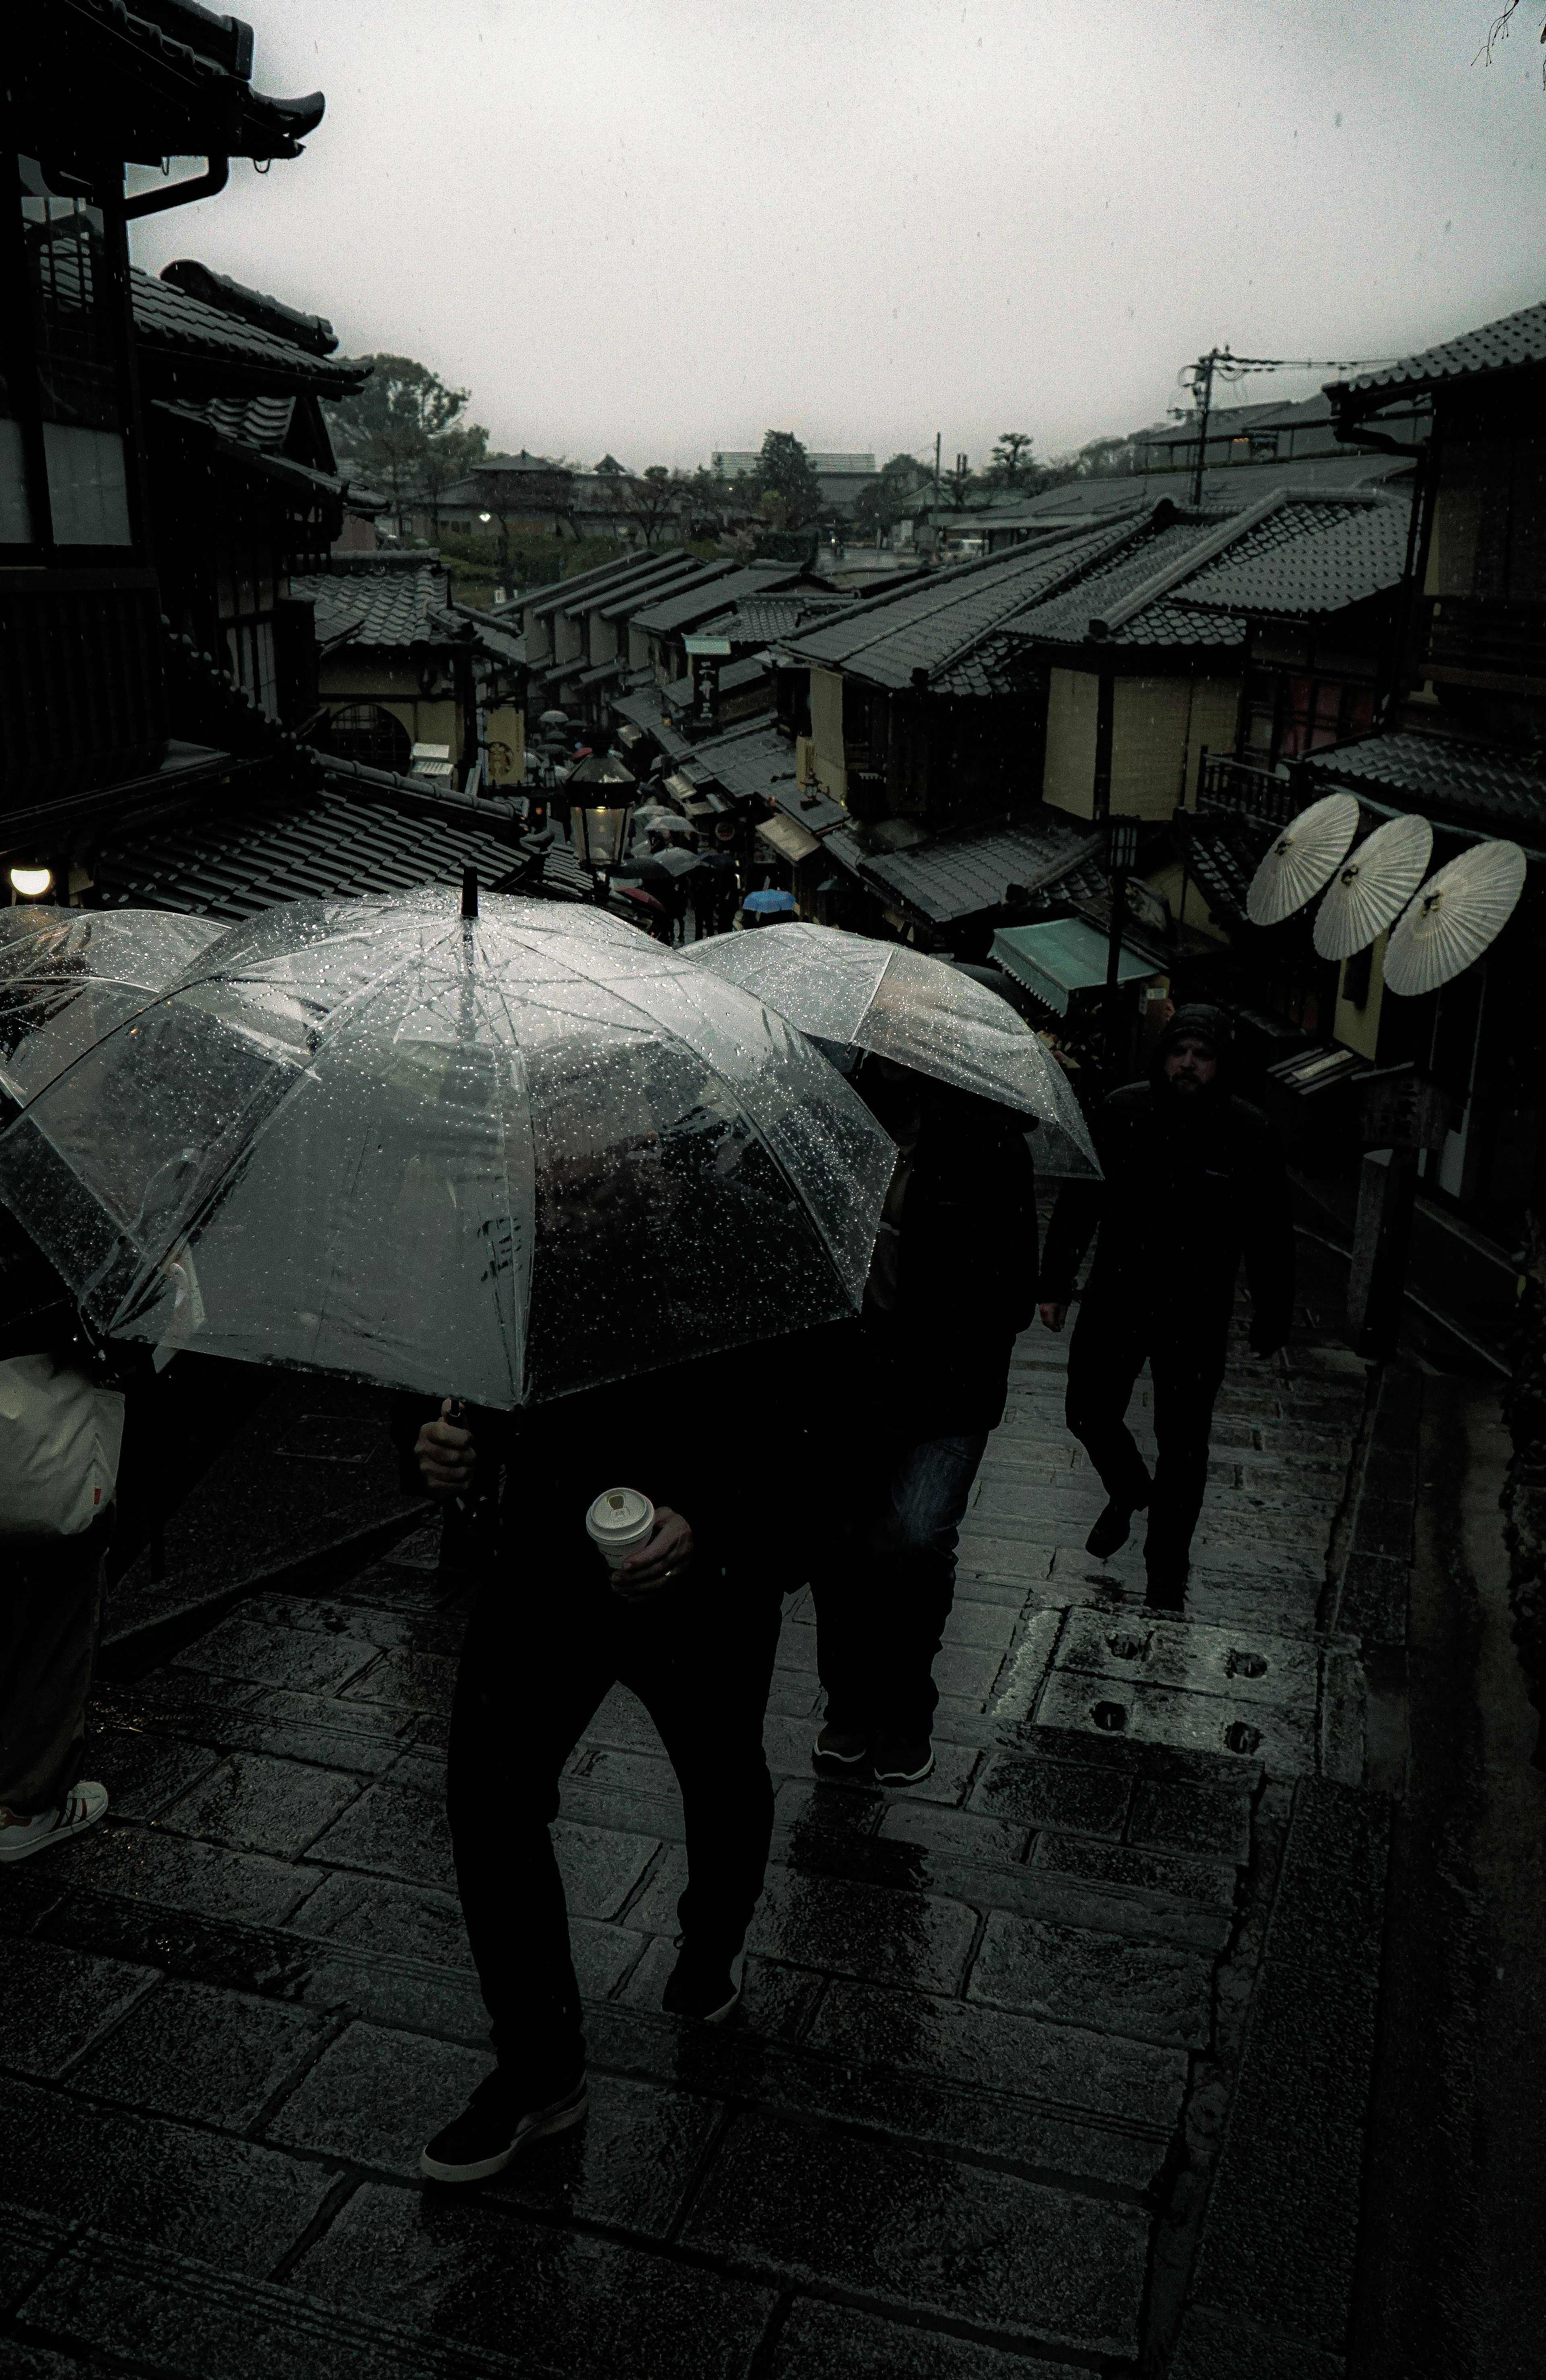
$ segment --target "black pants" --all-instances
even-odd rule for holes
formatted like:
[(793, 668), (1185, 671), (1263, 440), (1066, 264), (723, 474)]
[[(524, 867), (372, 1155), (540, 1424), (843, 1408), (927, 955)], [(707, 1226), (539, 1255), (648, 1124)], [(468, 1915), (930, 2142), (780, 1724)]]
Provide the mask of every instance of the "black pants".
[(448, 1803), (459, 1896), (499, 2062), (521, 2082), (555, 2093), (572, 2080), (585, 2055), (563, 1888), (548, 1829), (559, 1808), (559, 1775), (607, 1691), (620, 1681), (639, 1696), (652, 1718), (682, 1787), (690, 1881), (677, 1906), (682, 1931), (732, 1950), (739, 1947), (762, 1887), (773, 1822), (773, 1791), (762, 1747), (762, 1724), (782, 1614), (777, 1588), (715, 1572), (634, 1604), (615, 1596), (588, 1546), (583, 1571), (566, 1560), (523, 1562), (520, 1583), (505, 1568), (484, 1586), (469, 1628), (455, 1692), (448, 1751)]
[(856, 1732), (913, 1740), (929, 1737), (939, 1696), (931, 1670), (953, 1604), (958, 1530), (987, 1442), (987, 1432), (920, 1441), (898, 1450), (881, 1492), (853, 1508), (810, 1577), (818, 1623), (818, 1664), (829, 1724)]
[(31, 1818), (57, 1806), (81, 1778), (85, 1753), (85, 1716), (98, 1645), (111, 1514), (103, 1514), (79, 1536), (44, 1539), (11, 1538), (5, 1548), (6, 1588), (0, 1598), (0, 1803), (19, 1818)]
[[(1201, 1314), (1188, 1318), (1123, 1312), (1086, 1298), (1070, 1345), (1065, 1413), (1067, 1427), (1085, 1447), (1111, 1500), (1127, 1511), (1149, 1507), (1145, 1559), (1150, 1581), (1173, 1587), (1185, 1580), (1193, 1535), (1205, 1494), (1212, 1407), (1225, 1367), (1227, 1321)], [(1151, 1366), (1157, 1461), (1152, 1479), (1124, 1419), (1134, 1386), (1146, 1358)]]

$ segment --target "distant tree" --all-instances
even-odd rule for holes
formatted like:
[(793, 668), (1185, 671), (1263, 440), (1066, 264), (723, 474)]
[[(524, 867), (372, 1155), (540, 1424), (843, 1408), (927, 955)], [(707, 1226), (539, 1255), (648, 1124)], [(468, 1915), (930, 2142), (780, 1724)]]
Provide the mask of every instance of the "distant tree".
[(561, 537), (566, 527), (577, 540), (583, 533), (578, 521), (574, 466), (562, 458), (546, 462), (539, 471), (521, 473), (517, 488), (523, 512), (550, 515), (554, 520), (553, 534)]
[(620, 516), (641, 533), (646, 548), (652, 547), (656, 538), (670, 523), (680, 520), (684, 504), (679, 476), (662, 464), (649, 468), (640, 475), (619, 474), (615, 483), (616, 509)]
[(718, 534), (726, 527), (731, 515), (747, 509), (741, 492), (710, 468), (700, 468), (690, 473), (677, 471), (672, 476), (686, 535), (689, 538)]
[(1028, 433), (1004, 432), (992, 449), (989, 469), (984, 476), (990, 486), (1012, 493), (1029, 491), (1036, 477), (1032, 461), (1033, 440)]
[(863, 533), (874, 534), (878, 541), (919, 508), (919, 502), (931, 479), (912, 455), (898, 454), (862, 489), (854, 505), (853, 525)]
[(432, 442), (450, 430), (469, 401), (469, 392), (448, 387), (433, 371), (415, 359), (384, 353), (354, 359), (371, 366), (371, 376), (360, 390), (325, 408), (335, 444), (348, 458), (355, 476), (383, 488), (391, 496), (393, 511), (400, 528), (408, 503), (420, 492), (425, 457)]
[(1088, 442), (1074, 457), (1073, 475), (1079, 478), (1131, 474), (1135, 467), (1135, 448), (1131, 439), (1113, 436)]
[(772, 525), (780, 529), (800, 529), (816, 519), (822, 505), (821, 489), (804, 444), (792, 432), (769, 431), (765, 434), (758, 464), (757, 481), (761, 497), (775, 496), (782, 505), (783, 516)]
[[(1522, 0), (1507, 0), (1505, 4), (1491, 24), (1481, 55), (1488, 65), (1491, 65), (1494, 47), (1509, 36)], [(1531, 0), (1528, 14), (1532, 19), (1539, 11), (1540, 0)], [(1538, 38), (1542, 44), (1546, 44), (1546, 22), (1542, 22)], [(1546, 86), (1546, 63), (1542, 63), (1542, 86)]]
[(488, 451), (488, 431), (481, 425), (469, 425), (465, 428), (452, 428), (427, 441), (420, 463), (418, 490), (427, 503), (437, 537), (440, 527), (439, 504), (447, 488), (473, 476)]

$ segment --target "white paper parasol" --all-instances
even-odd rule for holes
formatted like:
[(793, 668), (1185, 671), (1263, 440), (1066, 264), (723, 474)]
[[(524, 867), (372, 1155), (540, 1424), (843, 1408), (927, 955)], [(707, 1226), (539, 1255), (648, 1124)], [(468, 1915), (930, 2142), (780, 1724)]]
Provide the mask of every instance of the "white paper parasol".
[(1247, 904), (1249, 919), (1260, 927), (1277, 924), (1306, 905), (1324, 886), (1349, 851), (1360, 815), (1356, 796), (1345, 793), (1333, 793), (1301, 812), (1279, 835), (1259, 867), (1249, 888)]
[(1527, 866), (1523, 850), (1511, 842), (1488, 842), (1472, 846), (1434, 874), (1414, 898), (1392, 931), (1383, 966), (1386, 988), (1396, 994), (1415, 995), (1432, 990), (1460, 973), (1487, 949), (1510, 917), (1524, 886)]
[(1391, 819), (1349, 855), (1345, 865), (1334, 876), (1317, 914), (1313, 946), (1321, 957), (1337, 961), (1367, 949), (1401, 911), (1420, 884), (1431, 853), (1433, 831), (1427, 820), (1414, 814)]

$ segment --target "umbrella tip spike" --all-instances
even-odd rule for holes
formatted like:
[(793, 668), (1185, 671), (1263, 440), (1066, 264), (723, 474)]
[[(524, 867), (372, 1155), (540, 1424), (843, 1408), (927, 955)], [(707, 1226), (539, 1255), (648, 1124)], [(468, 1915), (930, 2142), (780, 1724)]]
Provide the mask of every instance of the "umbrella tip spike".
[(479, 912), (479, 903), (477, 871), (475, 866), (468, 865), (463, 868), (460, 915), (465, 919), (477, 918)]

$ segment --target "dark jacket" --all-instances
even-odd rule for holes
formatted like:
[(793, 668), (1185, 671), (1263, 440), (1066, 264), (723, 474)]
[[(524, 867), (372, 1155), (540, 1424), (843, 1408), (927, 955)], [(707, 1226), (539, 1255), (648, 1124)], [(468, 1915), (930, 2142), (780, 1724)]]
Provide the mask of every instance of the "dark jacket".
[[(938, 1085), (925, 1112), (902, 1215), (895, 1307), (890, 1315), (866, 1317), (866, 1336), (884, 1368), (896, 1432), (912, 1439), (975, 1435), (996, 1427), (1004, 1410), (1011, 1348), (1034, 1314), (1038, 1289), (1038, 1242), (1034, 1169), (1026, 1140), (1027, 1117), (969, 1094)], [(859, 1083), (884, 1121), (883, 1103), (861, 1070)]]
[[(1106, 1098), (1092, 1121), (1092, 1134), (1105, 1177), (1102, 1182), (1069, 1181), (1061, 1188), (1042, 1257), (1041, 1298), (1066, 1304), (1082, 1259), (1098, 1230), (1099, 1240), (1087, 1290), (1086, 1307), (1138, 1313), (1165, 1333), (1196, 1329), (1222, 1332), (1227, 1326), (1238, 1268), (1244, 1258), (1253, 1305), (1252, 1342), (1264, 1351), (1284, 1343), (1292, 1314), (1294, 1267), (1292, 1216), (1281, 1148), (1263, 1115), (1230, 1089), (1227, 1038), (1214, 1011), (1182, 1009), (1166, 1030), (1150, 1081), (1125, 1087)], [(1163, 1058), (1183, 1032), (1201, 1030), (1212, 1019), (1221, 1067), (1211, 1085), (1184, 1101), (1163, 1082)]]

